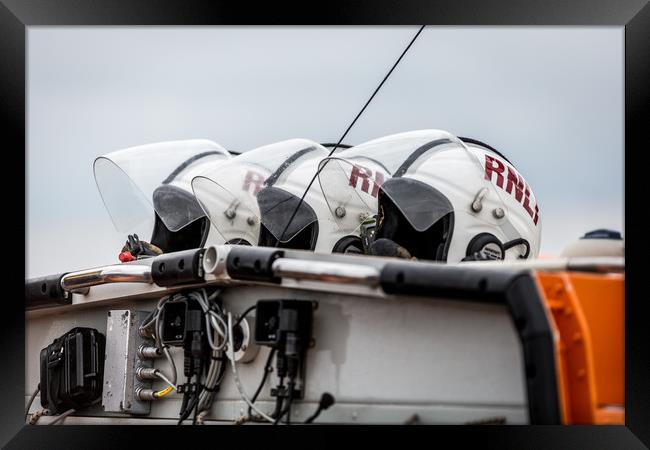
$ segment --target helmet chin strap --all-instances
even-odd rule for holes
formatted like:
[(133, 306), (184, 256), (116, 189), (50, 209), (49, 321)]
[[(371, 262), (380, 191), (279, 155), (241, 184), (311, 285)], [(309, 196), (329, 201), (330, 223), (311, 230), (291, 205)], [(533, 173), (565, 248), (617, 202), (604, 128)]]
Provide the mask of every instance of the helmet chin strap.
[(518, 238), (507, 242), (503, 244), (503, 247), (506, 251), (511, 248), (516, 246), (523, 245), (527, 248), (524, 254), (519, 256), (520, 259), (527, 259), (530, 254), (530, 246), (529, 242), (525, 239), (521, 238)]

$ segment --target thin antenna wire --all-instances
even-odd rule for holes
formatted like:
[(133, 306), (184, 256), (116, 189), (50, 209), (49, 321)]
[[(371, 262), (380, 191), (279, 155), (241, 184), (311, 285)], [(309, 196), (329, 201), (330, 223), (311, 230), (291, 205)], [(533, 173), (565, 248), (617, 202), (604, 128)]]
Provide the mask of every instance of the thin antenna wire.
[[(422, 25), (418, 31), (407, 46), (378, 86), (354, 119), (350, 124), (334, 147), (329, 153), (327, 157), (328, 158), (334, 153), (356, 122), (366, 109), (375, 96), (389, 77), (426, 26), (427, 25)], [(284, 229), (277, 241), (275, 245), (277, 247), (280, 243), (290, 225), (294, 219), (308, 192), (316, 179), (322, 170), (329, 161), (329, 159), (326, 159), (324, 164), (320, 166), (308, 185), (298, 203)]]

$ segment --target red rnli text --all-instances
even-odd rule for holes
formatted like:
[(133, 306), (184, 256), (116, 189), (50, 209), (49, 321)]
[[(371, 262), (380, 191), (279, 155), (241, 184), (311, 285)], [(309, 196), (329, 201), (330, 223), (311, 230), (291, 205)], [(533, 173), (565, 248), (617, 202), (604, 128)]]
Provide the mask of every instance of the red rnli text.
[(261, 189), (263, 184), (266, 178), (261, 174), (252, 170), (248, 170), (245, 176), (243, 185), (242, 189), (250, 193), (255, 197)]
[[(503, 189), (509, 194), (514, 196), (515, 200), (520, 203), (532, 219), (534, 224), (537, 225), (539, 218), (539, 210), (537, 204), (532, 209), (530, 203), (530, 189), (523, 177), (519, 174), (509, 165), (506, 167), (504, 163), (497, 159), (486, 154), (485, 157), (485, 179), (494, 182), (499, 188)], [(493, 181), (493, 175), (497, 178)]]
[[(378, 171), (374, 174), (374, 180), (372, 170), (362, 166), (359, 166), (355, 164), (352, 169), (349, 181), (349, 185), (356, 189), (358, 185), (359, 179), (361, 179), (361, 191), (368, 193), (373, 197), (377, 197), (379, 189), (384, 181), (384, 174)], [(372, 182), (372, 189), (370, 192), (370, 185)]]

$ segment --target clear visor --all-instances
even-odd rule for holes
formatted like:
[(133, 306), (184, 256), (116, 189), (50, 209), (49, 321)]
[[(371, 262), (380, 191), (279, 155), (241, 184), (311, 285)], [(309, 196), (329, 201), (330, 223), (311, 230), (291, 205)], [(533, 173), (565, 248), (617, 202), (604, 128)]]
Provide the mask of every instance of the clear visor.
[(259, 187), (269, 173), (258, 167), (252, 167), (247, 169), (242, 166), (236, 170), (232, 170), (227, 174), (221, 174), (219, 183), (206, 176), (195, 177), (192, 182), (192, 188), (199, 205), (208, 217), (213, 227), (225, 242), (240, 239), (244, 239), (253, 245), (257, 243), (260, 213), (255, 198)]
[(280, 242), (285, 243), (291, 241), (294, 237), (308, 226), (317, 221), (316, 214), (307, 201), (300, 201), (300, 197), (293, 194), (283, 189), (272, 187), (267, 187), (258, 194), (258, 202), (261, 214), (261, 220), (267, 230)]
[(261, 221), (265, 227), (273, 236), (277, 240), (283, 243), (289, 242), (299, 233), (319, 219), (316, 211), (324, 207), (325, 203), (317, 186), (312, 185), (306, 194), (305, 191), (316, 174), (321, 160), (329, 155), (327, 150), (319, 145), (318, 147), (311, 147), (308, 152), (294, 154), (291, 158), (292, 162), (288, 164), (283, 164), (267, 182), (265, 187), (258, 196), (258, 202), (261, 212)]
[[(227, 241), (243, 238), (256, 245), (261, 221), (278, 239), (292, 212), (286, 212), (297, 205), (291, 194), (273, 186), (285, 182), (292, 172), (292, 167), (308, 158), (314, 158), (328, 154), (325, 148), (314, 142), (303, 139), (293, 139), (258, 148), (244, 153), (192, 180), (192, 190), (201, 207), (208, 216), (213, 227)], [(283, 240), (289, 240), (294, 234), (287, 232)], [(302, 224), (300, 220), (294, 225), (292, 220), (291, 229)], [(294, 220), (304, 218), (298, 214)]]
[[(414, 229), (419, 232), (424, 232), (448, 214), (455, 210), (447, 197), (435, 188), (425, 183), (409, 178), (391, 178), (382, 186), (382, 193), (386, 195), (400, 211)], [(380, 211), (380, 222), (384, 211)]]
[(445, 177), (451, 175), (445, 171), (441, 173), (443, 177), (437, 177), (431, 173), (427, 173), (426, 182), (414, 179), (418, 175), (423, 162), (429, 162), (441, 151), (454, 151), (466, 153), (461, 140), (447, 132), (443, 134), (434, 136), (426, 142), (420, 142), (409, 151), (402, 154), (403, 158), (398, 167), (394, 170), (392, 178), (382, 186), (382, 195), (386, 195), (399, 210), (412, 227), (419, 232), (426, 231), (446, 215), (454, 211), (453, 206), (449, 198), (438, 189), (445, 185)]
[(321, 190), (332, 218), (340, 230), (346, 233), (358, 233), (361, 224), (366, 220), (377, 214), (379, 190), (385, 180), (389, 178), (389, 173), (379, 161), (359, 157), (346, 159), (343, 152), (337, 157), (332, 157), (322, 160), (319, 165), (320, 169), (318, 179)]
[[(440, 142), (451, 142), (455, 137), (446, 131), (427, 129), (392, 135), (369, 141), (338, 153), (336, 157), (332, 157), (322, 161), (319, 176), (319, 183), (332, 217), (341, 231), (357, 234), (362, 223), (372, 216), (378, 213), (378, 196), (380, 187), (411, 157), (424, 153), (429, 148)], [(398, 205), (407, 199), (400, 199)]]
[[(491, 215), (482, 215), (480, 219), (499, 229), (508, 240), (518, 238), (520, 234), (511, 222), (504, 191), (503, 193), (489, 180), (485, 178), (484, 152), (470, 148), (458, 138), (452, 135), (448, 135), (419, 147), (406, 158), (393, 174), (390, 183), (385, 183), (382, 190), (400, 210), (413, 228), (419, 231), (425, 231), (454, 209), (453, 202), (457, 210), (475, 214), (472, 210), (472, 199), (481, 199), (502, 209), (504, 218), (498, 218)], [(454, 158), (446, 158), (444, 152), (455, 152)], [(466, 176), (467, 182), (461, 182)], [(399, 183), (394, 180), (403, 179)], [(453, 165), (448, 161), (453, 160)]]
[(118, 151), (96, 158), (93, 168), (96, 183), (105, 206), (115, 226), (118, 231), (131, 233), (153, 222), (154, 210), (166, 226), (172, 231), (177, 231), (204, 215), (194, 199), (191, 195), (190, 181), (194, 174), (231, 157), (229, 153), (216, 143), (206, 140), (190, 140), (159, 143), (140, 146)]

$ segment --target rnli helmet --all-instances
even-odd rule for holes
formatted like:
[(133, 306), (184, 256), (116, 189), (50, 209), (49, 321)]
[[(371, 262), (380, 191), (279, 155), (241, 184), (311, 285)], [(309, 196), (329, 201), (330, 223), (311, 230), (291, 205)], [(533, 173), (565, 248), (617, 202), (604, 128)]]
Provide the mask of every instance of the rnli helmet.
[(306, 154), (297, 153), (278, 168), (264, 183), (264, 187), (259, 193), (257, 198), (261, 216), (261, 228), (259, 245), (308, 250), (325, 253), (336, 251), (337, 242), (345, 235), (337, 221), (333, 219), (323, 192), (314, 178), (317, 174), (322, 161), (328, 157), (329, 153), (324, 146), (310, 141), (310, 148), (305, 148)]
[(208, 243), (220, 243), (217, 236), (210, 233), (208, 221), (192, 193), (190, 183), (195, 174), (229, 159), (231, 155), (220, 144), (204, 139), (194, 139), (146, 144), (112, 152), (95, 159), (93, 166), (95, 181), (104, 204), (116, 229), (120, 232), (149, 236), (154, 247), (164, 252), (171, 252), (200, 247)]
[(472, 139), (458, 137), (438, 130), (421, 130), (381, 138), (387, 141), (411, 141), (412, 151), (391, 174), (378, 190), (378, 213), (374, 245), (390, 241), (407, 250), (410, 256), (420, 259), (454, 262), (467, 260), (533, 258), (539, 254), (541, 231), (541, 221), (536, 197), (526, 180), (503, 155), (488, 145)]
[[(309, 159), (321, 159), (327, 155), (327, 150), (318, 143), (305, 139), (292, 139), (257, 148), (240, 154), (226, 163), (195, 177), (192, 181), (192, 188), (198, 202), (209, 218), (213, 227), (226, 243), (245, 245), (261, 245), (272, 246), (276, 244), (278, 239), (287, 241), (281, 235), (283, 228), (288, 222), (291, 208), (297, 206), (295, 200), (284, 191), (275, 188), (276, 184), (283, 184), (295, 166)], [(310, 220), (308, 205), (303, 204), (297, 214), (285, 236), (293, 237), (314, 222)], [(311, 233), (308, 229), (301, 236)], [(294, 234), (294, 227), (300, 227)]]
[(378, 196), (380, 188), (402, 161), (414, 150), (413, 137), (390, 136), (386, 138), (372, 140), (341, 151), (319, 162), (318, 179), (320, 189), (326, 204), (327, 220), (320, 221), (328, 225), (328, 233), (322, 240), (328, 240), (327, 245), (330, 251), (337, 253), (368, 253), (375, 226), (374, 218), (378, 211)]

